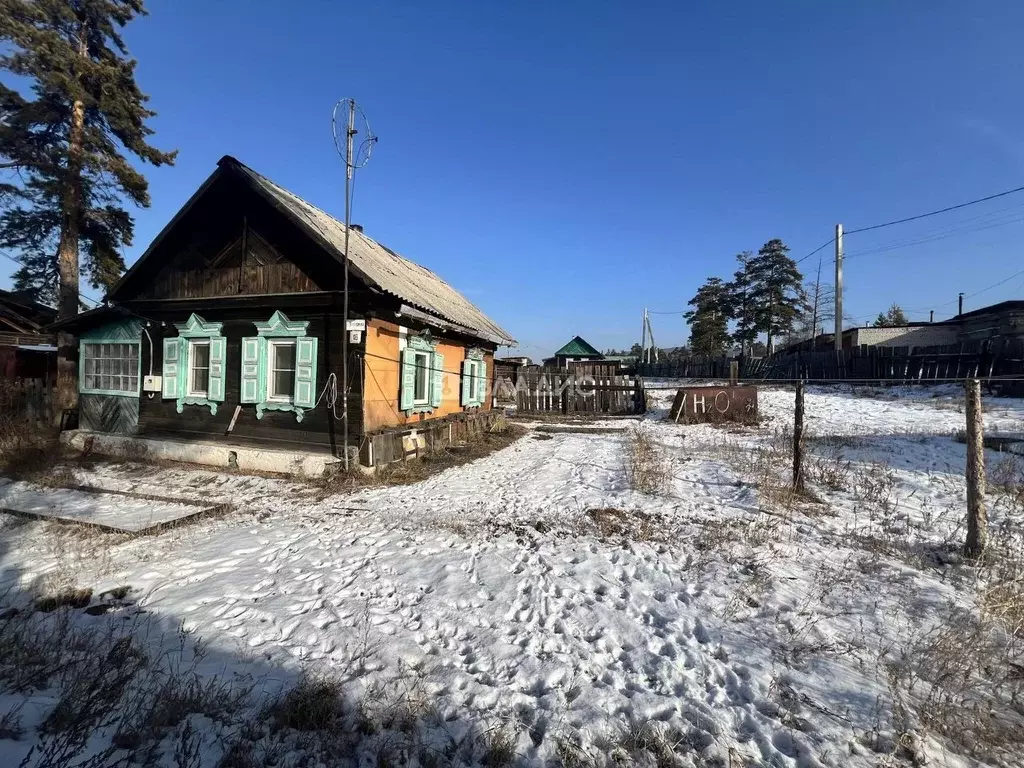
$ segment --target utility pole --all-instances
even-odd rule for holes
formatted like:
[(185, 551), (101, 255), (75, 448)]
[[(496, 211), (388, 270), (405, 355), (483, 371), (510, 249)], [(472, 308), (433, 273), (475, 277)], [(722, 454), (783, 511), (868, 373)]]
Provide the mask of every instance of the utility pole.
[(967, 494), (967, 531), (964, 552), (967, 557), (976, 558), (983, 554), (987, 541), (987, 516), (984, 500), (985, 493), (984, 440), (980, 380), (972, 379), (966, 382), (966, 400), (965, 404), (967, 427), (966, 431), (967, 453), (966, 472)]
[(843, 229), (841, 224), (837, 224), (835, 238), (835, 352), (842, 352), (843, 298), (842, 266), (843, 258)]
[(353, 138), (357, 131), (354, 126), (356, 105), (353, 99), (349, 104), (349, 112), (346, 133), (346, 162), (344, 251), (343, 270), (343, 311), (344, 325), (342, 335), (342, 421), (343, 437), (344, 469), (347, 473), (350, 469), (349, 450), (348, 346), (349, 294), (349, 244), (351, 224), (351, 189), (354, 170), (353, 145)]
[(643, 363), (646, 349), (647, 318), (648, 309), (644, 308), (642, 319), (641, 353), (640, 354), (639, 362)]
[(647, 331), (651, 344), (650, 348), (648, 350), (648, 361), (650, 364), (652, 353), (653, 353), (654, 362), (658, 363), (658, 352), (653, 333), (653, 329), (650, 323), (649, 316), (649, 312), (646, 316), (646, 325)]

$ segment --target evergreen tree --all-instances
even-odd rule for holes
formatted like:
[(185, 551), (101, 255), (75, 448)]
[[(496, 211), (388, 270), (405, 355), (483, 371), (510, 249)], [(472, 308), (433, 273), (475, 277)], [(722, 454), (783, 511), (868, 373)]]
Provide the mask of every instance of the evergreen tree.
[(753, 296), (750, 267), (753, 254), (747, 250), (736, 256), (740, 268), (734, 273), (733, 281), (728, 284), (728, 316), (736, 322), (731, 339), (740, 346), (740, 355), (745, 355), (757, 338), (758, 332), (755, 313), (755, 304)]
[(689, 347), (695, 355), (718, 356), (724, 354), (729, 338), (728, 328), (730, 297), (728, 286), (719, 278), (713, 277), (708, 279), (687, 304), (695, 308), (683, 314), (691, 328)]
[(779, 239), (773, 239), (765, 243), (748, 265), (749, 296), (753, 304), (753, 312), (757, 331), (766, 333), (768, 355), (773, 351), (773, 339), (791, 332), (797, 319), (807, 306), (806, 295), (802, 284), (803, 278), (794, 260), (788, 256), (788, 247)]
[[(109, 288), (125, 269), (120, 249), (133, 241), (133, 220), (122, 204), (124, 200), (146, 208), (149, 204), (147, 180), (127, 161), (124, 150), (153, 165), (172, 164), (176, 153), (157, 150), (146, 141), (153, 132), (145, 123), (154, 113), (145, 106), (148, 99), (135, 84), (135, 61), (130, 58), (119, 31), (137, 15), (145, 13), (142, 0), (0, 0), (0, 68), (28, 82), (24, 91), (0, 82), (0, 168), (17, 169), (20, 183), (0, 189), (6, 209), (0, 217), (0, 246), (16, 251), (24, 265), (14, 276), (15, 288), (31, 290), (41, 301), (56, 299), (61, 319), (78, 314), (80, 254), (84, 278), (95, 288)], [(58, 363), (58, 398), (64, 408), (74, 403), (72, 340), (62, 333)]]
[(874, 327), (889, 327), (905, 325), (909, 322), (904, 313), (897, 303), (893, 303), (887, 311), (878, 315), (874, 322)]

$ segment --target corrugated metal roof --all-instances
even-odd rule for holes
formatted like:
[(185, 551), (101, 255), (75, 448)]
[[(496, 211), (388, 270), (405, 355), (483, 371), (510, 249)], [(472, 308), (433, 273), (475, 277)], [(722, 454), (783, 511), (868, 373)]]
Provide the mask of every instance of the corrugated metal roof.
[[(492, 321), (472, 303), (432, 271), (405, 258), (352, 227), (350, 234), (350, 265), (354, 273), (369, 283), (439, 318), (448, 320), (496, 344), (516, 344), (510, 334)], [(258, 190), (278, 203), (291, 217), (318, 237), (339, 261), (343, 259), (345, 231), (343, 223), (231, 157), (225, 157), (220, 164), (229, 163), (254, 182)]]

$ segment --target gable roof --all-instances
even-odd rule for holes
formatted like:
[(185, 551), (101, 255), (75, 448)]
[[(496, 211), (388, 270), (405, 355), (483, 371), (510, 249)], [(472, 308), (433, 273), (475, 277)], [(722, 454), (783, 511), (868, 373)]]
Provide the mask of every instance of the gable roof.
[(578, 334), (561, 348), (555, 352), (555, 356), (563, 355), (564, 356), (589, 356), (604, 357), (601, 353), (582, 338)]
[[(410, 307), (402, 306), (403, 312), (429, 323), (433, 321), (439, 326), (462, 332), (501, 345), (515, 345), (516, 341), (509, 333), (491, 320), (477, 307), (434, 272), (407, 259), (366, 235), (354, 226), (349, 233), (350, 272), (370, 286), (397, 297)], [(343, 223), (230, 156), (226, 155), (218, 162), (218, 169), (204, 183), (151, 244), (147, 250), (110, 291), (112, 297), (189, 208), (193, 206), (219, 175), (229, 173), (239, 178), (324, 248), (337, 262), (344, 263), (345, 227)]]
[(22, 332), (33, 332), (54, 321), (57, 316), (57, 311), (53, 308), (35, 301), (26, 291), (14, 291), (0, 290), (0, 317), (10, 325), (14, 326)]
[[(510, 334), (488, 318), (484, 313), (434, 272), (405, 258), (353, 227), (349, 233), (350, 269), (365, 282), (439, 318), (447, 320), (476, 335), (499, 344), (515, 344)], [(225, 156), (217, 165), (231, 168), (248, 180), (257, 191), (322, 244), (339, 262), (344, 259), (345, 227), (343, 223), (229, 156)]]

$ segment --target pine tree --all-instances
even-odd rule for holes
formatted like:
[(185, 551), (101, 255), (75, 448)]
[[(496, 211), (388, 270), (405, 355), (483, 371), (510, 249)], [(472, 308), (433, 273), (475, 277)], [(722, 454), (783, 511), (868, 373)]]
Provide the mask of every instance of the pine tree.
[(891, 327), (905, 325), (909, 322), (899, 304), (893, 303), (887, 311), (883, 313), (879, 313), (874, 322), (874, 327)]
[(735, 256), (741, 267), (734, 273), (733, 281), (728, 284), (728, 312), (730, 319), (735, 320), (735, 327), (731, 339), (740, 346), (740, 355), (745, 355), (757, 338), (758, 332), (757, 328), (750, 268), (753, 255), (750, 251), (744, 251)]
[(729, 338), (728, 327), (730, 298), (728, 287), (720, 278), (714, 277), (708, 279), (687, 304), (695, 308), (684, 315), (691, 327), (690, 342), (689, 346), (695, 355), (718, 356), (724, 354)]
[(773, 351), (773, 339), (791, 332), (797, 319), (807, 306), (807, 300), (802, 284), (803, 278), (794, 260), (788, 256), (788, 247), (779, 239), (773, 239), (765, 243), (748, 265), (750, 293), (754, 307), (755, 326), (758, 331), (766, 333), (768, 355)]
[[(136, 16), (145, 13), (142, 0), (0, 0), (0, 41), (6, 50), (0, 58), (0, 68), (29, 82), (25, 91), (0, 83), (0, 168), (17, 169), (20, 182), (0, 190), (6, 209), (0, 217), (0, 246), (17, 252), (24, 266), (14, 275), (15, 287), (32, 291), (41, 300), (56, 300), (61, 318), (73, 317), (79, 310), (80, 257), (85, 280), (95, 288), (109, 288), (125, 269), (120, 249), (133, 241), (133, 219), (123, 206), (124, 199), (144, 208), (150, 204), (146, 179), (127, 161), (123, 149), (154, 165), (172, 164), (176, 153), (157, 150), (146, 141), (153, 132), (145, 122), (155, 114), (145, 106), (148, 99), (135, 84), (135, 61), (130, 58), (119, 31)], [(74, 404), (73, 339), (62, 333), (58, 356), (58, 400), (64, 409)]]

